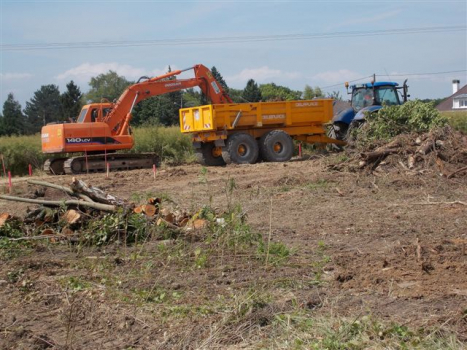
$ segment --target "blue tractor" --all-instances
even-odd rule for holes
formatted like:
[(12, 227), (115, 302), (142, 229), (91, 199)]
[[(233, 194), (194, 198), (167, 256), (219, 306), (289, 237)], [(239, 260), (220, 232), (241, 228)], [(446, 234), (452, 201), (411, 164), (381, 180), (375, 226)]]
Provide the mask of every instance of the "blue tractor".
[(400, 105), (406, 102), (409, 96), (408, 91), (407, 80), (405, 80), (402, 86), (394, 82), (375, 82), (373, 78), (373, 82), (355, 85), (350, 86), (350, 93), (349, 90), (349, 85), (346, 81), (345, 85), (348, 93), (351, 94), (351, 107), (343, 110), (334, 116), (328, 136), (340, 140), (347, 140), (350, 130), (361, 125), (364, 121), (367, 114), (376, 112), (385, 105)]

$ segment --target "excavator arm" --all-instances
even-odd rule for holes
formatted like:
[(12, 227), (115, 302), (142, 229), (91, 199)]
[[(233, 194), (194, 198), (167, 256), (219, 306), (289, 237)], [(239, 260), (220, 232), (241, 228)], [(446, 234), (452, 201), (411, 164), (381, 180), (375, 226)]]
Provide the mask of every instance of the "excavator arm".
[[(137, 83), (127, 88), (119, 98), (111, 112), (104, 118), (103, 122), (107, 123), (113, 135), (124, 135), (128, 133), (128, 129), (132, 116), (132, 112), (134, 107), (137, 103), (150, 97), (195, 87), (199, 87), (206, 97), (214, 104), (232, 103), (232, 101), (219, 83), (217, 82), (208, 68), (200, 64), (183, 70), (177, 70), (157, 77), (151, 78), (141, 77), (140, 79), (148, 79)], [(194, 70), (195, 77), (190, 79), (169, 79), (191, 69)]]

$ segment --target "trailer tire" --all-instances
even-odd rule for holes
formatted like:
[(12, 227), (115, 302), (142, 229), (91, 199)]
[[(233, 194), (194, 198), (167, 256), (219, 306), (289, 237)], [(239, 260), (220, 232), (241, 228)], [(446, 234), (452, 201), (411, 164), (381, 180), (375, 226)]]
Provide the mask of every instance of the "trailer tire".
[(284, 162), (289, 161), (292, 157), (294, 149), (293, 139), (285, 131), (279, 130), (273, 130), (263, 135), (259, 141), (261, 158), (265, 161), (270, 162)]
[(195, 153), (197, 161), (202, 165), (209, 166), (222, 166), (226, 164), (222, 156), (222, 152), (217, 152), (216, 148), (217, 148), (213, 142), (207, 143), (201, 143), (201, 148), (195, 149)]
[(237, 133), (228, 137), (226, 144), (226, 146), (222, 148), (222, 157), (226, 164), (232, 164), (230, 163), (241, 164), (253, 164), (257, 161), (259, 152), (258, 144), (254, 138), (250, 135), (245, 133)]

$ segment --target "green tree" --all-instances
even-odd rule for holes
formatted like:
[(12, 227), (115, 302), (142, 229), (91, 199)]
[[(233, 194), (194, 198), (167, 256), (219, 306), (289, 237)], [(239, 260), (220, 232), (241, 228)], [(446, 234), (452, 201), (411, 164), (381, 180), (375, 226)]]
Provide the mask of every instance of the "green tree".
[(292, 90), (287, 87), (277, 85), (273, 83), (263, 84), (260, 87), (263, 98), (264, 101), (291, 100), (299, 100), (302, 95), (302, 91)]
[(314, 98), (315, 97), (313, 88), (310, 86), (309, 85), (305, 85), (305, 86), (303, 94), (303, 98), (306, 100), (310, 100)]
[(331, 93), (327, 93), (327, 98), (331, 98), (335, 100), (342, 101), (343, 99), (340, 92), (338, 91), (332, 91)]
[(40, 131), (41, 127), (46, 124), (51, 122), (64, 121), (65, 119), (62, 113), (62, 109), (59, 89), (57, 85), (44, 85), (38, 90), (34, 94), (33, 98), (28, 102), (26, 102), (26, 106), (24, 112), (27, 118), (27, 128), (26, 133), (34, 133)]
[(252, 79), (250, 79), (247, 83), (245, 89), (243, 90), (242, 97), (245, 101), (252, 102), (258, 102), (262, 100), (262, 93), (256, 82)]
[(229, 92), (229, 88), (223, 77), (214, 65), (211, 70), (212, 74), (215, 79), (222, 87), (224, 91), (228, 94)]
[(21, 106), (19, 102), (15, 100), (13, 94), (9, 93), (6, 101), (3, 106), (3, 115), (0, 120), (0, 135), (19, 135), (25, 133), (25, 118), (21, 110)]
[(229, 95), (233, 102), (236, 103), (242, 103), (247, 102), (243, 97), (243, 91), (244, 90), (240, 89), (229, 88)]
[(133, 83), (129, 81), (124, 77), (119, 75), (114, 71), (109, 70), (109, 73), (101, 74), (96, 77), (91, 78), (89, 84), (91, 88), (84, 96), (85, 101), (86, 103), (97, 102), (101, 102), (103, 98), (111, 102), (119, 98), (120, 96), (127, 87)]
[(66, 85), (67, 89), (61, 96), (61, 101), (63, 113), (65, 120), (69, 120), (75, 118), (77, 118), (80, 112), (82, 104), (81, 103), (81, 99), (83, 95), (80, 90), (78, 86), (74, 84), (73, 80)]
[(314, 90), (314, 97), (317, 98), (324, 98), (325, 96), (321, 89), (319, 87), (315, 87)]

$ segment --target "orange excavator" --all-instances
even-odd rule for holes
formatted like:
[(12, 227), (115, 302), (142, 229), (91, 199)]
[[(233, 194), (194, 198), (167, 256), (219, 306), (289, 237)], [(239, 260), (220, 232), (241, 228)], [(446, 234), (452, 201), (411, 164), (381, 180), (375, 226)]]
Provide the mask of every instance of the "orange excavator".
[[(65, 157), (59, 157), (47, 160), (44, 165), (44, 170), (51, 174), (75, 174), (92, 171), (105, 171), (108, 162), (112, 169), (123, 169), (150, 168), (158, 162), (158, 156), (154, 154), (137, 154), (115, 153), (115, 151), (131, 149), (134, 145), (134, 138), (131, 133), (130, 124), (133, 109), (137, 103), (150, 97), (194, 87), (199, 87), (206, 97), (214, 104), (233, 103), (230, 98), (213, 76), (209, 69), (203, 65), (199, 64), (189, 68), (175, 71), (153, 78), (141, 77), (138, 82), (126, 89), (115, 103), (95, 103), (84, 105), (75, 123), (48, 124), (41, 129), (42, 153), (55, 154), (84, 152), (85, 156)], [(195, 77), (190, 79), (178, 79), (174, 77), (193, 68)]]

